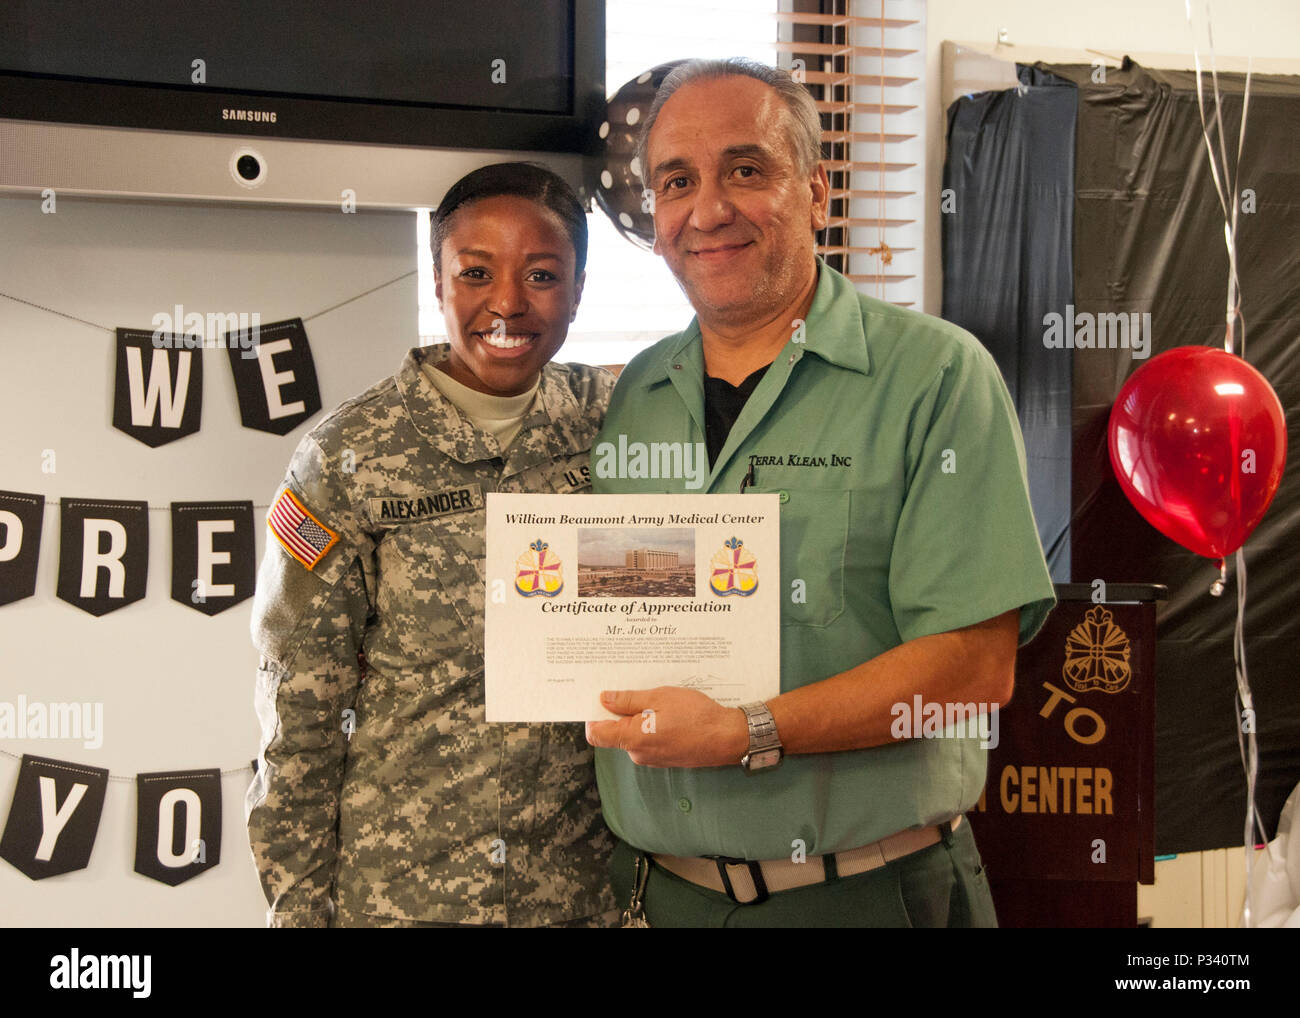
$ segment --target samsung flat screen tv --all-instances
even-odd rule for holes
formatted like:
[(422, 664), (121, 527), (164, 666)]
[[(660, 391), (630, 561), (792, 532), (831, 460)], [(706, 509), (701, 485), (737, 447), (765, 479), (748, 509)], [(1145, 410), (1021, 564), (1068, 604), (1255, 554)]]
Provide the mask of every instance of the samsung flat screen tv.
[(311, 3), (239, 0), (195, 4), (164, 0), (7, 0), (0, 8), (0, 188), (11, 193), (50, 187), (93, 196), (129, 196), (335, 204), (342, 189), (351, 190), (360, 206), (418, 207), (433, 203), (449, 181), (444, 178), (488, 161), (539, 155), (576, 181), (581, 154), (593, 146), (604, 103), (604, 0), (315, 0)]

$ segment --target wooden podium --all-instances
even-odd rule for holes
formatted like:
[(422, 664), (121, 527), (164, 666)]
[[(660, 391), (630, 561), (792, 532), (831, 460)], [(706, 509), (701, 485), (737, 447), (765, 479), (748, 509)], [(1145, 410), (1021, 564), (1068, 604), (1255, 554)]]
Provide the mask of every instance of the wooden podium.
[(1058, 604), (1035, 639), (1018, 651), (1014, 697), (991, 728), (987, 784), (979, 805), (968, 814), (987, 872), (1001, 927), (1134, 927), (1137, 923), (1137, 883), (1154, 883), (1154, 766), (1156, 601), (1168, 594), (1163, 586), (1127, 584), (1056, 584)]

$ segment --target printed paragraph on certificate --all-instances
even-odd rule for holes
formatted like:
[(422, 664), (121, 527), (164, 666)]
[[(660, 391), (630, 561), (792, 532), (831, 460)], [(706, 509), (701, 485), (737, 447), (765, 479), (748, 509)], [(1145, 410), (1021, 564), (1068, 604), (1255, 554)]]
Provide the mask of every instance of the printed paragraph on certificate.
[(727, 707), (770, 698), (779, 693), (780, 594), (779, 497), (775, 494), (717, 495), (538, 495), (493, 493), (487, 496), (485, 651), (486, 719), (490, 722), (575, 722), (613, 717), (599, 704), (600, 691), (676, 685), (697, 688)]

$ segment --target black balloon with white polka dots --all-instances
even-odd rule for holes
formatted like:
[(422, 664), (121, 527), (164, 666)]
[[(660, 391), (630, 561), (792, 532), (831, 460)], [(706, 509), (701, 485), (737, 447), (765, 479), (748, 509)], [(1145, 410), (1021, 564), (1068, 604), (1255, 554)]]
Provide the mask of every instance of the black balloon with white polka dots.
[(666, 76), (682, 61), (671, 61), (644, 72), (620, 87), (608, 101), (605, 116), (598, 129), (598, 153), (593, 164), (596, 176), (594, 191), (597, 204), (623, 236), (641, 248), (649, 250), (654, 240), (651, 197), (641, 179), (635, 156), (638, 137), (656, 92)]

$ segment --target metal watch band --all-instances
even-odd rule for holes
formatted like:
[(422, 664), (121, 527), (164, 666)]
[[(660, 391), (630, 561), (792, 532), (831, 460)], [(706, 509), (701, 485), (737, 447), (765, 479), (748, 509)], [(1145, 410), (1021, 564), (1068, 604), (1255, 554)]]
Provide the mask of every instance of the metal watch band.
[(749, 734), (749, 746), (747, 752), (740, 762), (742, 767), (747, 773), (778, 766), (783, 755), (781, 744), (773, 716), (764, 702), (756, 702), (740, 706), (746, 716)]

